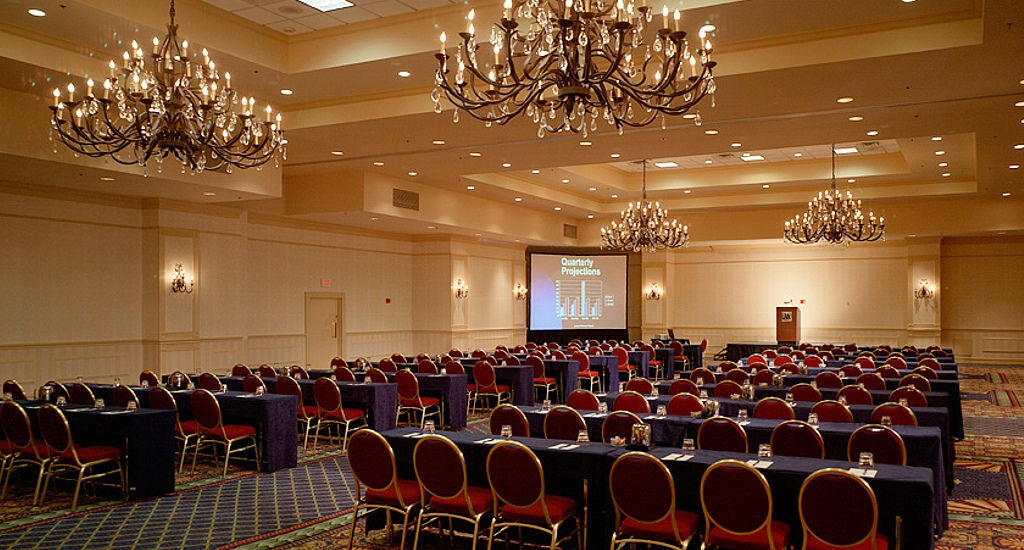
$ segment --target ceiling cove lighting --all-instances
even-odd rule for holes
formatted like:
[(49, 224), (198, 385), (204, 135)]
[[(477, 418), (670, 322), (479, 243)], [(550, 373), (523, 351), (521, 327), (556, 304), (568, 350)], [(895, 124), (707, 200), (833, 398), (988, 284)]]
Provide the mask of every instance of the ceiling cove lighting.
[(641, 200), (628, 205), (627, 210), (621, 212), (619, 222), (612, 221), (609, 226), (601, 228), (602, 249), (620, 250), (638, 252), (642, 251), (651, 252), (665, 248), (677, 248), (683, 246), (688, 240), (688, 226), (678, 224), (677, 219), (667, 220), (668, 211), (661, 208), (659, 202), (651, 203), (646, 197), (646, 159), (642, 163), (642, 193)]
[(133, 41), (131, 51), (124, 52), (122, 63), (109, 62), (109, 77), (103, 80), (101, 97), (94, 92), (94, 80), (88, 79), (85, 92), (76, 97), (74, 84), (68, 84), (66, 97), (59, 88), (54, 90), (50, 138), (55, 148), (58, 140), (76, 153), (96, 158), (107, 157), (121, 164), (145, 166), (154, 157), (159, 171), (165, 158), (172, 156), (180, 162), (182, 170), (195, 174), (207, 170), (260, 167), (273, 159), (276, 167), (286, 157), (280, 113), (275, 118), (268, 104), (263, 118), (254, 98), (241, 96), (232, 88), (230, 73), (224, 73), (224, 81), (204, 48), (201, 60), (188, 56), (188, 41), (178, 42), (174, 3), (170, 0), (170, 21), (163, 42), (154, 37), (151, 54), (146, 54), (141, 45)]
[(834, 147), (833, 150), (835, 154), (852, 154), (860, 152), (855, 146), (848, 146), (846, 147)]
[(397, 72), (398, 77), (407, 78), (411, 76), (411, 72), (405, 70), (401, 70)]
[(765, 161), (765, 157), (761, 155), (756, 155), (749, 154), (741, 156), (741, 160), (745, 162)]
[(653, 162), (656, 167), (665, 169), (670, 168), (674, 168), (678, 167), (678, 163), (671, 161), (662, 161), (658, 162)]
[(27, 10), (28, 14), (34, 17), (44, 17), (46, 16), (46, 12), (40, 9), (34, 8), (32, 8)]
[(849, 191), (844, 195), (836, 188), (835, 163), (837, 148), (833, 145), (831, 186), (828, 190), (821, 192), (808, 203), (807, 211), (794, 217), (784, 225), (784, 239), (792, 243), (799, 244), (813, 244), (823, 240), (828, 243), (837, 244), (846, 241), (860, 241), (869, 242), (884, 238), (884, 217), (876, 219), (870, 210), (866, 219), (862, 213), (860, 200), (854, 201)]
[(326, 12), (353, 6), (353, 4), (347, 0), (300, 0), (298, 1), (322, 12)]
[[(619, 2), (583, 0), (570, 1), (504, 0), (502, 16), (477, 43), (474, 9), (468, 13), (466, 30), (460, 34), (452, 64), (446, 51), (447, 33), (441, 33), (433, 99), (435, 112), (440, 113), (442, 95), (456, 107), (453, 120), (457, 123), (460, 110), (489, 124), (505, 124), (520, 114), (533, 120), (540, 138), (547, 132), (574, 132), (587, 136), (589, 131), (596, 131), (599, 117), (621, 133), (625, 126), (643, 127), (660, 118), (664, 128), (666, 116), (683, 115), (698, 105), (707, 95), (714, 96), (712, 45), (705, 29), (698, 32), (698, 40), (687, 40), (678, 9), (670, 16), (667, 5), (662, 8), (661, 18), (655, 18), (651, 7), (629, 0)], [(648, 32), (653, 20), (661, 25), (654, 31)]]

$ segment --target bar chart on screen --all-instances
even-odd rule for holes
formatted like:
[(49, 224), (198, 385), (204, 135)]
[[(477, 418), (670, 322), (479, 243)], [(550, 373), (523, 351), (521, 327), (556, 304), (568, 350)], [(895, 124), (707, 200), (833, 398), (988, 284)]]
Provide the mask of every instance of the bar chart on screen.
[(560, 319), (585, 320), (591, 320), (600, 319), (602, 315), (604, 297), (602, 280), (556, 280), (556, 287), (557, 300), (559, 305), (559, 315)]

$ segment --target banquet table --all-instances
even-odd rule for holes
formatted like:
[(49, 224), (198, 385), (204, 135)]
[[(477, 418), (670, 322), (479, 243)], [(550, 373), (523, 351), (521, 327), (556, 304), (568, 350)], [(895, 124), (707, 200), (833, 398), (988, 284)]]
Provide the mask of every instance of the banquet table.
[[(614, 510), (607, 484), (608, 474), (615, 459), (625, 453), (627, 449), (597, 442), (579, 446), (544, 439), (516, 437), (516, 441), (521, 442), (536, 453), (544, 468), (549, 493), (579, 497), (582, 481), (587, 481), (588, 531), (587, 548), (607, 548), (614, 526)], [(904, 548), (924, 549), (933, 547), (935, 497), (932, 472), (926, 468), (907, 466), (875, 465), (875, 477), (865, 479), (875, 492), (879, 505), (879, 531), (892, 537), (895, 530), (895, 516), (902, 518)], [(785, 521), (798, 533), (797, 498), (802, 481), (814, 471), (830, 467), (848, 469), (856, 466), (855, 462), (774, 456), (769, 467), (760, 469), (771, 486), (776, 520)], [(658, 447), (650, 453), (663, 461), (673, 475), (677, 494), (677, 505), (683, 509), (700, 514), (699, 486), (703, 473), (713, 463), (724, 459), (755, 460), (757, 455), (698, 450), (684, 460), (669, 460), (670, 455), (680, 454), (675, 447)], [(470, 484), (486, 486), (485, 460), (494, 440), (490, 436), (465, 432), (438, 432), (453, 441), (465, 456)], [(401, 477), (413, 480), (411, 457), (420, 432), (412, 427), (384, 432), (398, 458)]]
[[(468, 405), (468, 374), (434, 374), (414, 373), (418, 381), (421, 395), (443, 398), (447, 425), (456, 430), (465, 428), (467, 423)], [(388, 371), (386, 375), (389, 381), (394, 381), (396, 374)]]
[[(120, 448), (125, 454), (126, 475), (130, 498), (143, 498), (174, 492), (176, 464), (174, 458), (176, 446), (174, 438), (174, 411), (140, 408), (133, 411), (112, 407), (94, 408), (83, 405), (69, 404), (60, 407), (68, 420), (74, 441), (78, 445), (100, 444)], [(44, 401), (17, 401), (25, 409), (35, 430), (38, 411)]]
[[(849, 364), (853, 364), (856, 357), (852, 357), (847, 359), (843, 359), (825, 360), (825, 366), (829, 368), (837, 369)], [(958, 373), (958, 364), (954, 362), (939, 362), (940, 367), (937, 372), (945, 372), (950, 371), (954, 373)], [(915, 360), (906, 360), (908, 370), (913, 370), (919, 366), (919, 362)], [(885, 364), (885, 359), (876, 359), (874, 362), (876, 368)]]
[[(496, 383), (511, 386), (514, 405), (534, 405), (533, 368), (525, 365), (513, 366), (493, 366)], [(462, 362), (467, 374), (472, 378), (475, 362)]]
[(612, 388), (618, 388), (619, 381), (618, 372), (618, 358), (613, 355), (589, 355), (588, 359), (590, 366), (590, 370), (598, 372), (601, 376), (602, 380), (601, 385), (606, 390)]

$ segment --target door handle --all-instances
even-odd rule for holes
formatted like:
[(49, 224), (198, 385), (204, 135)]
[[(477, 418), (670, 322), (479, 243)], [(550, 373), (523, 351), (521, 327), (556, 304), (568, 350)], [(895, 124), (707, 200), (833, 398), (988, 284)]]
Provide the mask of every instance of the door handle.
[(337, 338), (337, 323), (338, 322), (335, 321), (331, 322), (331, 334), (332, 338)]

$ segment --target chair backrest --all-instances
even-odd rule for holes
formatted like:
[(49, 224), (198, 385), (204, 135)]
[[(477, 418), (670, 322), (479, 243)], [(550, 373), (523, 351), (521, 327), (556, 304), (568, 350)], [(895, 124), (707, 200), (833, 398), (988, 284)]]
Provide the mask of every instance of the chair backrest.
[(790, 420), (795, 419), (795, 414), (791, 405), (785, 401), (777, 397), (766, 397), (759, 400), (755, 406), (753, 413), (754, 418), (765, 419)]
[(799, 374), (800, 370), (799, 366), (794, 363), (788, 362), (789, 363), (784, 363), (778, 366), (778, 372), (784, 374)]
[(870, 373), (865, 373), (856, 378), (856, 383), (863, 386), (870, 391), (871, 390), (886, 390), (886, 384), (883, 378), (875, 372), (868, 372)]
[(886, 359), (884, 365), (891, 365), (896, 368), (906, 370), (908, 367), (906, 360), (901, 356), (891, 356)]
[(263, 364), (258, 367), (258, 372), (259, 376), (263, 377), (272, 378), (277, 377), (277, 373), (275, 369), (274, 369), (268, 365)]
[(505, 359), (510, 355), (507, 349), (503, 349), (499, 347), (494, 351), (493, 356), (499, 359)]
[(863, 372), (862, 368), (855, 364), (848, 364), (841, 367), (839, 373), (843, 377), (851, 377), (855, 378), (860, 376)]
[(256, 393), (261, 386), (266, 393), (266, 386), (262, 378), (250, 373), (243, 378), (242, 387), (243, 391), (249, 393)]
[(386, 358), (380, 361), (377, 368), (384, 372), (397, 372), (397, 366), (393, 360)]
[(334, 368), (334, 375), (337, 380), (343, 382), (357, 382), (354, 373), (347, 367), (343, 366), (339, 366)]
[(221, 388), (221, 382), (219, 378), (211, 373), (205, 373), (200, 374), (196, 385), (197, 388), (207, 390), (213, 392), (219, 392)]
[(773, 507), (771, 490), (763, 474), (748, 464), (735, 460), (722, 460), (711, 465), (702, 476), (700, 487), (701, 502), (708, 525), (708, 532), (714, 524), (730, 533), (741, 536), (768, 529), (767, 541), (774, 540), (770, 533)]
[[(673, 477), (663, 462), (649, 454), (638, 452), (629, 452), (616, 459), (611, 468), (609, 476), (609, 488), (616, 515), (616, 526), (627, 518), (642, 525), (660, 524), (664, 519), (674, 517), (676, 497)], [(684, 534), (678, 532), (678, 521), (668, 521), (676, 540), (681, 541)]]
[(516, 406), (507, 404), (503, 404), (492, 409), (489, 419), (490, 430), (492, 435), (501, 435), (501, 426), (508, 425), (512, 427), (512, 435), (518, 437), (529, 437), (530, 433), (529, 427), (529, 423), (524, 413)]
[(824, 365), (824, 362), (820, 356), (816, 355), (809, 355), (803, 361), (805, 366), (810, 367), (820, 367)]
[(823, 459), (825, 455), (824, 441), (817, 429), (805, 422), (797, 420), (788, 420), (779, 424), (773, 429), (770, 441), (770, 446), (773, 454)]
[(870, 369), (875, 367), (875, 363), (873, 359), (869, 357), (859, 357), (854, 360), (854, 364), (862, 369)]
[(907, 399), (907, 404), (911, 407), (928, 407), (928, 400), (925, 394), (913, 386), (902, 386), (897, 388), (890, 393), (889, 400), (891, 402), (899, 403), (899, 399)]
[(721, 416), (716, 416), (704, 420), (699, 428), (696, 443), (698, 449), (703, 449), (744, 453), (748, 452), (748, 443), (745, 431), (738, 423), (730, 418)]
[(448, 351), (448, 355), (449, 355), (454, 358), (459, 358), (464, 357), (462, 351), (456, 348), (452, 348), (452, 349)]
[(437, 366), (433, 361), (427, 359), (418, 362), (417, 368), (417, 372), (425, 374), (436, 374), (439, 372)]
[(856, 385), (847, 385), (840, 389), (837, 395), (837, 399), (844, 398), (849, 405), (873, 405), (874, 403), (873, 398), (869, 391)]
[(642, 423), (642, 420), (634, 413), (624, 410), (617, 410), (610, 413), (604, 420), (602, 424), (602, 440), (606, 443), (610, 442), (612, 437), (622, 437), (629, 444), (633, 425)]
[(854, 423), (852, 412), (848, 406), (834, 400), (823, 400), (812, 406), (810, 412), (817, 414), (820, 422)]
[(415, 360), (418, 364), (418, 362), (423, 360), (430, 359), (430, 355), (424, 352), (420, 352), (415, 356)]
[[(314, 399), (319, 410), (323, 412), (331, 412), (340, 410), (342, 408), (340, 390), (335, 382), (326, 378), (319, 378), (314, 383)], [(402, 384), (399, 382), (399, 395), (402, 396)]]
[(193, 417), (199, 426), (206, 429), (211, 429), (220, 428), (222, 419), (220, 406), (214, 395), (209, 391), (205, 389), (198, 389), (191, 394), (191, 407)]
[(477, 385), (478, 391), (482, 390), (489, 391), (496, 391), (494, 366), (482, 359), (474, 364), (473, 377)]
[(369, 489), (380, 492), (387, 491), (395, 495), (402, 508), (414, 503), (405, 501), (403, 493), (396, 488), (397, 480), (397, 469), (395, 456), (392, 448), (385, 438), (375, 431), (367, 429), (357, 431), (350, 435), (348, 443), (348, 459), (353, 474), (358, 482)]
[(800, 350), (794, 350), (788, 354), (795, 361), (800, 361), (804, 360), (806, 356), (804, 352)]
[(112, 405), (116, 407), (127, 407), (129, 402), (134, 402), (136, 406), (140, 405), (139, 400), (132, 388), (121, 384), (119, 384), (114, 386), (111, 396)]
[(948, 357), (949, 355), (945, 350), (941, 349), (934, 349), (930, 351), (936, 358), (943, 357)]
[(671, 340), (667, 345), (673, 350), (673, 354), (676, 356), (682, 355), (684, 350), (683, 344), (676, 340)]
[(934, 359), (935, 355), (930, 352), (926, 351), (924, 352), (920, 352), (917, 356), (917, 358), (919, 363), (925, 359)]
[(930, 367), (926, 366), (919, 366), (913, 370), (911, 374), (917, 374), (929, 380), (929, 381), (938, 379), (938, 375), (936, 371)]
[(6, 438), (14, 447), (11, 451), (21, 450), (31, 446), (33, 440), (31, 422), (24, 408), (19, 404), (13, 401), (5, 401), (0, 406), (0, 425)]
[(168, 410), (177, 410), (177, 404), (172, 394), (166, 388), (160, 387), (153, 387), (148, 394), (148, 408)]
[(532, 367), (533, 371), (533, 378), (540, 378), (545, 377), (545, 367), (544, 362), (541, 358), (534, 356), (528, 356), (525, 361), (525, 365)]
[(617, 356), (618, 362), (618, 366), (621, 368), (629, 364), (628, 353), (624, 348), (616, 347), (611, 350), (613, 355)]
[(599, 400), (592, 392), (578, 388), (570, 393), (566, 401), (566, 405), (574, 409), (579, 410), (595, 411), (599, 410)]
[(309, 375), (305, 368), (299, 365), (292, 365), (289, 369), (289, 375), (296, 379), (310, 379)]
[(866, 424), (856, 429), (851, 435), (848, 442), (847, 456), (849, 461), (857, 462), (861, 452), (872, 452), (874, 462), (884, 464), (906, 465), (906, 448), (901, 436), (894, 429), (878, 424)]
[(870, 422), (875, 423), (883, 423), (882, 418), (888, 416), (892, 425), (903, 425), (916, 426), (918, 423), (916, 416), (910, 408), (893, 402), (887, 402), (879, 405), (873, 410), (870, 418)]
[(330, 362), (330, 367), (333, 369), (339, 367), (347, 367), (348, 365), (344, 359), (340, 357), (333, 357)]
[(709, 369), (701, 367), (693, 370), (689, 378), (693, 382), (698, 385), (713, 384), (716, 382), (716, 375)]
[(921, 375), (914, 372), (903, 377), (899, 382), (899, 386), (912, 386), (923, 392), (931, 391), (931, 385), (928, 379)]
[[(54, 453), (58, 454), (73, 451), (74, 445), (69, 424), (63, 412), (55, 405), (45, 402), (38, 411), (37, 418), (39, 430), (47, 446)], [(77, 454), (74, 458), (77, 462)]]
[(780, 346), (776, 348), (776, 352), (780, 355), (786, 355), (790, 354), (793, 350), (793, 348), (789, 346)]
[(673, 396), (669, 402), (667, 409), (668, 415), (690, 416), (695, 412), (703, 412), (704, 408), (704, 404), (697, 396), (687, 393), (681, 393)]
[(641, 394), (634, 391), (623, 391), (614, 400), (612, 409), (615, 411), (627, 411), (639, 414), (646, 414), (650, 413), (650, 406), (646, 398)]
[(773, 371), (766, 369), (759, 370), (755, 373), (752, 382), (755, 385), (760, 385), (764, 384), (771, 385), (773, 382), (775, 373)]
[(750, 381), (750, 375), (746, 372), (738, 368), (734, 368), (726, 372), (725, 379), (731, 381), (742, 384)]
[(806, 383), (801, 383), (795, 385), (789, 390), (793, 397), (793, 400), (797, 402), (819, 402), (822, 398), (822, 393), (815, 387)]
[(563, 351), (559, 350), (552, 350), (551, 353), (551, 358), (557, 360), (566, 360), (567, 358), (566, 354)]
[(285, 395), (294, 395), (298, 397), (297, 412), (298, 418), (305, 419), (311, 418), (303, 404), (303, 397), (301, 388), (296, 380), (288, 376), (282, 376), (277, 378), (274, 390), (276, 394)]
[(884, 379), (895, 379), (900, 378), (900, 374), (896, 367), (891, 364), (886, 364), (881, 366), (876, 369), (875, 373), (880, 376)]
[(550, 409), (544, 418), (544, 437), (548, 439), (577, 440), (580, 430), (585, 430), (586, 426), (585, 421), (577, 410), (567, 406), (559, 405)]
[(714, 397), (719, 398), (732, 398), (732, 396), (737, 395), (742, 396), (742, 387), (736, 382), (729, 380), (725, 380), (716, 385), (713, 392)]
[(454, 443), (442, 436), (435, 434), (429, 434), (420, 439), (414, 448), (413, 455), (414, 471), (421, 487), (427, 493), (423, 496), (437, 496), (443, 499), (454, 499), (461, 496), (464, 500), (467, 509), (472, 513), (481, 513), (486, 510), (476, 508), (469, 497), (467, 489), (467, 472), (465, 460), (462, 453)]
[(576, 351), (571, 354), (570, 359), (575, 360), (579, 363), (579, 371), (581, 372), (590, 371), (590, 362), (589, 355), (580, 351)]
[(402, 363), (408, 362), (407, 361), (406, 357), (402, 354), (396, 353), (392, 353), (389, 357), (395, 364)]
[(69, 389), (69, 396), (68, 401), (72, 403), (92, 406), (95, 405), (95, 398), (90, 388), (83, 383), (76, 382), (71, 385)]
[(767, 361), (763, 355), (757, 353), (750, 355), (747, 359), (746, 363), (748, 366), (756, 363), (763, 364), (767, 365)]
[(52, 395), (53, 399), (60, 397), (70, 400), (70, 394), (66, 386), (60, 382), (55, 380), (50, 380), (42, 386), (49, 386), (52, 391)]
[(777, 358), (779, 354), (775, 350), (771, 349), (765, 349), (760, 354), (767, 360), (769, 360)]
[(654, 387), (650, 381), (641, 377), (637, 377), (629, 380), (626, 384), (625, 389), (628, 391), (633, 391), (645, 395), (649, 395), (653, 393)]
[(682, 393), (687, 393), (695, 396), (699, 395), (699, 388), (695, 383), (687, 379), (680, 379), (673, 381), (668, 392), (672, 395), (676, 395)]
[(367, 375), (370, 379), (370, 383), (388, 383), (387, 377), (384, 371), (376, 368), (371, 368), (366, 371)]
[(552, 525), (552, 520), (545, 497), (544, 471), (540, 461), (533, 451), (521, 443), (514, 441), (501, 441), (493, 446), (486, 458), (486, 471), (489, 484), (496, 500), (495, 505), (502, 503), (521, 508), (538, 506), (545, 524)]
[(779, 355), (773, 359), (773, 365), (778, 366), (786, 364), (793, 363), (793, 358), (788, 355)]
[(935, 370), (942, 370), (941, 364), (934, 358), (924, 358), (919, 360), (918, 365), (919, 367), (924, 366), (929, 367)]
[[(450, 360), (444, 364), (444, 367), (446, 374), (466, 374), (465, 369), (461, 362), (454, 360)], [(515, 358), (510, 356), (510, 359), (515, 359)]]
[[(861, 478), (843, 469), (830, 468), (817, 471), (804, 480), (798, 496), (798, 511), (803, 531), (803, 541), (811, 537), (824, 542), (832, 547), (877, 550), (875, 540), (877, 531), (878, 505), (875, 495), (869, 485)], [(843, 512), (840, 518), (835, 514), (835, 503), (842, 503)]]
[(140, 385), (143, 385), (144, 383), (150, 387), (156, 387), (160, 385), (160, 381), (158, 376), (150, 370), (145, 370), (140, 373), (139, 378)]
[(251, 369), (245, 365), (240, 363), (234, 365), (231, 370), (231, 375), (234, 376), (243, 376), (243, 377), (252, 373)]
[(508, 355), (504, 360), (506, 365), (511, 366), (518, 366), (522, 365), (522, 361), (517, 357), (513, 355)]
[(471, 352), (470, 357), (477, 359), (481, 359), (485, 358), (488, 354), (483, 350), (478, 348), (476, 349), (475, 349)]
[(814, 381), (818, 388), (832, 388), (837, 389), (842, 388), (843, 382), (839, 375), (831, 371), (823, 371), (816, 374)]

